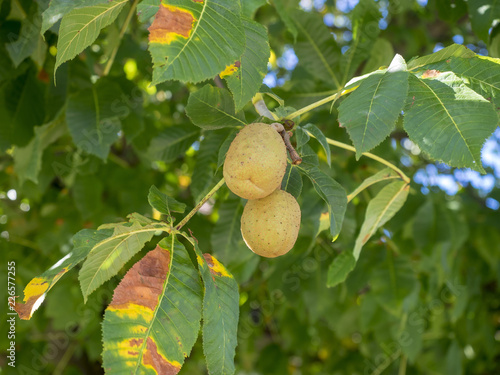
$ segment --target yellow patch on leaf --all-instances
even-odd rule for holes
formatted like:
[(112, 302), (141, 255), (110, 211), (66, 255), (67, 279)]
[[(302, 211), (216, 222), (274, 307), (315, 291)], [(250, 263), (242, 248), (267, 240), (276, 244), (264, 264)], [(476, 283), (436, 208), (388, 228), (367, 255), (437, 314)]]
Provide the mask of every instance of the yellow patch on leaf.
[(228, 277), (232, 278), (232, 276), (222, 264), (215, 258), (209, 254), (204, 254), (204, 257), (209, 267), (211, 274), (214, 276)]
[(237, 63), (227, 66), (226, 66), (225, 70), (220, 73), (219, 75), (221, 79), (227, 76), (231, 76), (232, 75), (236, 72), (238, 71), (240, 64), (239, 62), (235, 62)]
[(140, 316), (144, 322), (149, 322), (153, 319), (154, 311), (145, 306), (140, 305), (131, 303), (119, 306), (108, 306), (108, 311), (113, 311), (117, 316), (125, 318), (132, 320), (137, 320)]
[(189, 37), (196, 19), (190, 11), (173, 6), (164, 4), (161, 5), (152, 24), (149, 28), (149, 41), (151, 42), (165, 44), (170, 44), (181, 37), (186, 39)]

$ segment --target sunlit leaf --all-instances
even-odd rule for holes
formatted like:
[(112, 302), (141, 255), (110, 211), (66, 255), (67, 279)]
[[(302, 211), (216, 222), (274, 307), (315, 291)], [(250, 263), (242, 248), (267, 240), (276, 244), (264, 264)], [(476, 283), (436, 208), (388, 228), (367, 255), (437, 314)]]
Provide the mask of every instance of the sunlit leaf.
[(103, 333), (103, 367), (106, 373), (139, 374), (153, 373), (158, 374), (177, 374), (191, 350), (198, 336), (202, 311), (202, 288), (198, 273), (184, 247), (173, 237), (163, 240), (130, 269), (115, 290), (112, 301), (106, 310), (102, 327)]

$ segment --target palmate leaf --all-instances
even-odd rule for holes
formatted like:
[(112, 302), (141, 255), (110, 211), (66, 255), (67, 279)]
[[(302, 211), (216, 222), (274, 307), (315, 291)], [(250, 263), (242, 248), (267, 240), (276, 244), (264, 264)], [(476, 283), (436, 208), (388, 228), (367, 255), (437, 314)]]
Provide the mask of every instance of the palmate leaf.
[(234, 98), (236, 112), (242, 109), (245, 104), (251, 100), (253, 96), (257, 93), (262, 85), (262, 82), (267, 71), (267, 65), (270, 54), (270, 49), (268, 40), (267, 31), (265, 27), (249, 19), (242, 19), (245, 32), (246, 42), (245, 51), (241, 57), (239, 67), (233, 66), (222, 73), (220, 75), (221, 78), (225, 78)]
[(138, 222), (134, 221), (130, 223), (114, 225), (112, 235), (95, 245), (81, 268), (79, 275), (79, 279), (82, 292), (85, 302), (89, 295), (105, 282), (117, 274), (127, 261), (143, 248), (146, 243), (152, 238), (154, 234), (164, 224), (154, 223), (143, 226)]
[(410, 86), (407, 105), (404, 120), (404, 127), (410, 138), (414, 142), (433, 159), (439, 160), (455, 167), (467, 167), (484, 172), (481, 162), (481, 149), (484, 142), (493, 132), (498, 124), (498, 116), (490, 102), (466, 86), (462, 80), (451, 72), (441, 73), (435, 71), (426, 73), (420, 78), (410, 75)]
[(66, 109), (66, 121), (71, 135), (76, 146), (88, 153), (95, 155), (104, 160), (106, 159), (109, 153), (110, 146), (118, 139), (118, 134), (121, 129), (119, 118), (124, 114), (122, 112), (114, 110), (117, 98), (119, 98), (121, 91), (119, 86), (111, 82), (100, 81), (91, 89), (86, 89), (69, 96)]
[(301, 11), (297, 11), (293, 14), (293, 18), (299, 32), (297, 42), (293, 45), (299, 61), (299, 65), (305, 69), (318, 79), (324, 82), (333, 88), (340, 88), (341, 86), (338, 76), (338, 64), (340, 63), (341, 53), (339, 48), (330, 32), (323, 22), (322, 16), (317, 13), (308, 13)]
[(152, 24), (149, 29), (149, 49), (151, 53), (153, 62), (153, 84), (173, 79), (185, 82), (199, 82), (213, 77), (240, 59), (245, 47), (245, 37), (240, 17), (241, 13), (240, 1), (230, 0), (206, 0), (202, 1), (182, 0), (163, 0)]
[(312, 182), (315, 189), (320, 196), (326, 203), (328, 208), (330, 223), (330, 234), (335, 240), (342, 228), (342, 224), (347, 206), (347, 196), (343, 187), (332, 178), (320, 170), (318, 167), (309, 165), (303, 163), (298, 168), (307, 175), (307, 176)]
[(73, 58), (95, 41), (102, 29), (112, 23), (118, 16), (123, 7), (127, 4), (128, 0), (115, 0), (105, 4), (100, 4), (72, 10), (63, 17), (59, 31), (59, 37), (57, 45), (57, 50), (56, 63), (54, 69), (54, 76), (59, 66), (63, 63)]
[(375, 232), (379, 228), (394, 216), (404, 204), (408, 195), (410, 185), (403, 181), (394, 181), (383, 188), (369, 203), (367, 209), (365, 218), (355, 243), (353, 254), (356, 261), (359, 259), (360, 253), (363, 246), (371, 237)]
[(360, 158), (363, 152), (369, 151), (387, 138), (393, 129), (405, 103), (408, 91), (408, 73), (402, 56), (396, 55), (390, 67), (384, 72), (367, 77), (360, 85), (339, 107), (339, 124), (346, 128), (356, 149), (356, 159)]
[(186, 205), (177, 201), (173, 198), (159, 191), (157, 187), (153, 185), (150, 189), (148, 196), (148, 201), (152, 208), (154, 208), (163, 214), (170, 215), (170, 211), (175, 212), (182, 213), (185, 211)]
[(130, 269), (115, 290), (112, 301), (106, 310), (102, 327), (103, 331), (103, 368), (107, 374), (177, 374), (181, 368), (184, 360), (189, 354), (198, 336), (202, 311), (202, 288), (198, 272), (192, 263), (186, 250), (173, 236), (162, 240), (156, 247)]
[(209, 254), (203, 254), (194, 240), (193, 244), (195, 248), (199, 269), (204, 285), (203, 312), (203, 348), (209, 373), (220, 375), (232, 375), (235, 371), (234, 363), (235, 349), (237, 345), (237, 334), (239, 314), (239, 300), (238, 285), (234, 278), (216, 258)]
[(15, 309), (21, 319), (29, 320), (34, 312), (38, 308), (45, 298), (45, 294), (58, 282), (61, 277), (75, 266), (85, 259), (95, 244), (109, 237), (114, 232), (109, 229), (98, 230), (84, 229), (73, 236), (73, 250), (55, 264), (48, 270), (41, 275), (35, 278), (25, 287), (23, 303), (16, 301)]
[(185, 112), (195, 125), (207, 130), (213, 130), (228, 127), (245, 126), (246, 122), (245, 117), (243, 112), (235, 112), (235, 106), (231, 95), (228, 90), (206, 85), (201, 89), (192, 93), (189, 97)]

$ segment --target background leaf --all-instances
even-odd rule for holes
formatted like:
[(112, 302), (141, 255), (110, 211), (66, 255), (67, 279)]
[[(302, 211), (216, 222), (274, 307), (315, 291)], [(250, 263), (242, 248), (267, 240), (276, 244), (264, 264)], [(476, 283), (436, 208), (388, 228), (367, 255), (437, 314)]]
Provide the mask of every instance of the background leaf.
[(344, 282), (350, 272), (355, 268), (356, 260), (351, 252), (347, 251), (344, 251), (337, 256), (336, 256), (330, 265), (328, 270), (328, 274), (327, 285), (329, 288), (334, 287), (340, 283)]
[(165, 162), (171, 162), (177, 158), (182, 154), (198, 139), (200, 132), (198, 128), (187, 125), (181, 125), (169, 127), (167, 128), (156, 137), (152, 139), (152, 140), (147, 151), (147, 155), (150, 160), (161, 160)]
[(235, 112), (232, 98), (229, 92), (225, 89), (217, 88), (207, 84), (203, 88), (195, 92), (190, 95), (186, 109), (186, 113), (195, 125), (207, 130), (213, 130), (226, 127), (245, 126), (246, 122), (243, 112)]
[(179, 202), (173, 198), (161, 192), (157, 187), (153, 185), (150, 189), (148, 196), (148, 201), (152, 208), (156, 209), (157, 211), (170, 217), (172, 212), (184, 213), (186, 206), (185, 204)]

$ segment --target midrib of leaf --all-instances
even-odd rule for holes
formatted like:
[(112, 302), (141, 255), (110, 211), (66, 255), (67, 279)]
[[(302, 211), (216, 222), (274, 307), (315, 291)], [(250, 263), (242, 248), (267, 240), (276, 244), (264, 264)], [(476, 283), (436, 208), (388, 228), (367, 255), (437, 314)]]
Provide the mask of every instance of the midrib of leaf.
[[(192, 32), (188, 39), (177, 55), (174, 57), (169, 65), (170, 66), (176, 61), (178, 57), (182, 54), (184, 50), (191, 41), (193, 37), (196, 33), (197, 29), (199, 26), (202, 20), (204, 14), (206, 10), (207, 4), (207, 3), (212, 0), (205, 0), (203, 3), (203, 7), (201, 13), (200, 11), (200, 16), (197, 23), (192, 31)], [(161, 3), (160, 6), (162, 6)]]
[(293, 167), (294, 166), (290, 165), (290, 169), (287, 177), (285, 188), (285, 190), (287, 189), (291, 175), (291, 172)]
[[(165, 295), (166, 290), (168, 286), (169, 279), (172, 271), (173, 265), (174, 244), (176, 236), (172, 235), (172, 240), (171, 244), (170, 255), (169, 270), (163, 286), (162, 292), (160, 297), (156, 308), (152, 318), (151, 323), (147, 329), (145, 337), (141, 346), (140, 355), (137, 361), (136, 360), (136, 365), (134, 370), (134, 374), (137, 374), (138, 368), (139, 370), (139, 365), (142, 361), (143, 354), (144, 352), (144, 348), (147, 343), (147, 339), (150, 335), (151, 330), (153, 325), (153, 323), (156, 319), (157, 314), (160, 309), (161, 302)], [(165, 328), (165, 332), (169, 333)]]
[(363, 148), (364, 144), (365, 137), (366, 135), (366, 131), (368, 127), (369, 120), (371, 111), (376, 94), (385, 75), (385, 73), (378, 82), (374, 93), (371, 99), (368, 113), (365, 124), (364, 129), (362, 140), (361, 148)]
[[(110, 11), (114, 10), (116, 7), (128, 1), (129, 0), (122, 0), (113, 6), (102, 13), (94, 17), (81, 28), (73, 37), (67, 44), (67, 45), (65, 49), (61, 55), (63, 56), (65, 55), (67, 50), (73, 42), (78, 35), (78, 37), (80, 36), (82, 31), (99, 18), (101, 18), (105, 15)], [(96, 7), (100, 7), (97, 5), (93, 6)], [(105, 7), (100, 6), (104, 9)]]
[(243, 124), (243, 126), (246, 126), (245, 122), (244, 122), (240, 119), (231, 115), (232, 114), (227, 113), (216, 107), (211, 105), (208, 103), (198, 98), (195, 99), (206, 105), (211, 108), (212, 108), (233, 119)]
[(321, 60), (326, 69), (331, 76), (335, 83), (337, 87), (341, 86), (336, 76), (328, 63), (325, 59), (324, 56), (319, 49), (315, 42), (311, 37), (309, 33), (305, 30), (299, 22), (295, 22), (296, 24), (306, 36), (312, 46), (320, 57)]
[(470, 149), (468, 144), (466, 140), (463, 136), (458, 126), (449, 112), (444, 104), (439, 97), (430, 86), (425, 83), (424, 80), (420, 79), (420, 80), (430, 91), (438, 101), (442, 107), (460, 135), (465, 144), (467, 149), (471, 156), (474, 161), (476, 161), (476, 160)]

